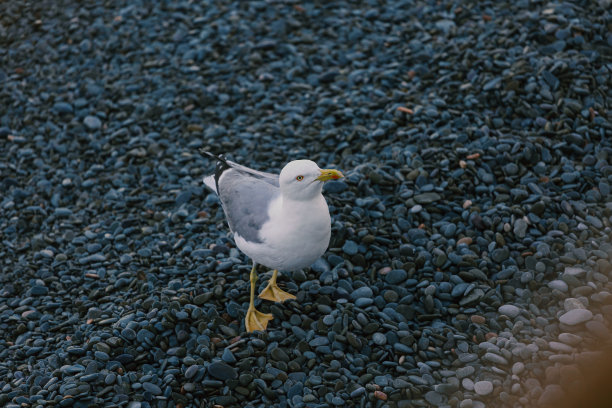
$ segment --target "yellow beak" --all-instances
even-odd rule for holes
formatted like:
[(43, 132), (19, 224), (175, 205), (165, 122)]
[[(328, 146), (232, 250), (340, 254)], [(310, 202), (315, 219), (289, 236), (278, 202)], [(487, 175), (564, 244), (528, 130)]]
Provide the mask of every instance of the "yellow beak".
[(326, 182), (324, 181), (339, 179), (344, 177), (342, 173), (340, 171), (333, 169), (322, 169), (320, 170), (321, 174), (320, 176), (316, 178), (316, 180)]

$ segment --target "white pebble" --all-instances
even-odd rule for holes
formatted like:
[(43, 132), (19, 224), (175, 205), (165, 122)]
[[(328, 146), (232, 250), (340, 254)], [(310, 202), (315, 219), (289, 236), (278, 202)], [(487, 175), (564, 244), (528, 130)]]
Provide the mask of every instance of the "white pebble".
[(499, 313), (507, 316), (511, 318), (514, 318), (518, 316), (520, 312), (520, 309), (516, 306), (510, 304), (506, 304), (499, 307), (498, 310)]
[(489, 381), (479, 381), (474, 384), (474, 389), (477, 394), (483, 396), (490, 395), (493, 390), (493, 384)]
[(513, 364), (512, 369), (512, 373), (518, 375), (522, 373), (525, 369), (525, 367), (524, 363), (520, 362), (517, 362)]
[(563, 292), (567, 292), (568, 290), (568, 284), (565, 282), (561, 280), (557, 279), (552, 281), (548, 283), (549, 288)]
[(563, 324), (572, 326), (580, 324), (590, 320), (593, 318), (592, 312), (586, 309), (572, 309), (559, 317), (559, 321)]

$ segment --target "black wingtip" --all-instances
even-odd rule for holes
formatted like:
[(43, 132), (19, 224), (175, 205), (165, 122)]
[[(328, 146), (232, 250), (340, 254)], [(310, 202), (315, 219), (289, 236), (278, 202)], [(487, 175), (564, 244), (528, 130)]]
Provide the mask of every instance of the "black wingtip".
[(217, 156), (210, 152), (202, 148), (198, 150), (200, 154), (204, 156), (208, 156), (210, 158), (217, 160), (224, 160), (223, 155)]
[(215, 160), (216, 160), (215, 172), (214, 177), (217, 190), (219, 192), (219, 186), (218, 182), (223, 172), (231, 168), (230, 164), (227, 162), (226, 158), (222, 155), (217, 156), (203, 149), (199, 149), (199, 152), (203, 155), (207, 156)]

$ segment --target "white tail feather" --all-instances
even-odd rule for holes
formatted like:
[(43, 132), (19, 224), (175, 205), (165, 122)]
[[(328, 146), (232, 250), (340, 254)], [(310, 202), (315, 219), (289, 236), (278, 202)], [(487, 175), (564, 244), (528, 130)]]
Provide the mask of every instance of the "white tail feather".
[(211, 175), (204, 177), (203, 182), (211, 191), (217, 194), (218, 194), (215, 181), (214, 175)]

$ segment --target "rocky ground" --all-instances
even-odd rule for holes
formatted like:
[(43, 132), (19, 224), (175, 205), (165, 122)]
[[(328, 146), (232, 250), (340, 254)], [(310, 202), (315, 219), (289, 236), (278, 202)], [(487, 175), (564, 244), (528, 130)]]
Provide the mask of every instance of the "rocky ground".
[[(612, 14), (609, 0), (564, 2), (423, 0), (349, 2), (239, 1), (17, 1), (3, 2), (0, 25), (0, 405), (8, 407), (98, 406), (117, 407), (545, 407), (591, 385), (583, 373), (598, 363), (612, 322), (611, 243), (612, 121)], [(235, 248), (216, 198), (204, 189), (201, 180), (214, 166), (196, 152), (203, 147), (264, 171), (278, 171), (289, 159), (304, 158), (341, 169), (347, 177), (325, 187), (334, 225), (329, 252), (309, 269), (281, 276), (282, 285), (297, 296), (297, 301), (257, 306), (275, 316), (266, 333), (245, 334), (243, 320), (248, 304), (250, 261)], [(260, 285), (271, 275), (262, 269)]]

